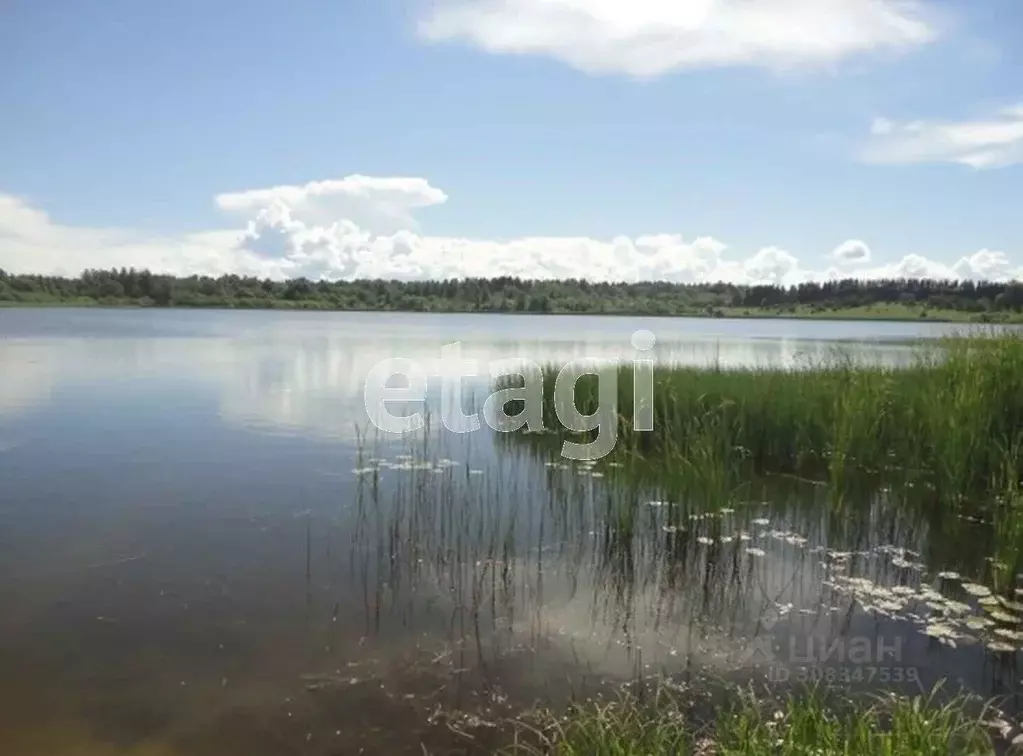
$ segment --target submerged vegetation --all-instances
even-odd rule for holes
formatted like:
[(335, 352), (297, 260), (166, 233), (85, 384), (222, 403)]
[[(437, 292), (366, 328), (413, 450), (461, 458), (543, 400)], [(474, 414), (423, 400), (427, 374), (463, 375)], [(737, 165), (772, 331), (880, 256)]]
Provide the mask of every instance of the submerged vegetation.
[(774, 316), (839, 318), (926, 319), (998, 322), (1023, 321), (1023, 282), (938, 281), (925, 279), (840, 280), (791, 286), (652, 282), (614, 283), (579, 280), (532, 280), (509, 277), (436, 281), (357, 280), (353, 281), (267, 280), (234, 275), (177, 277), (124, 268), (117, 270), (86, 271), (78, 278), (0, 273), (0, 304), (258, 308), (438, 312), (498, 312), (741, 317)]

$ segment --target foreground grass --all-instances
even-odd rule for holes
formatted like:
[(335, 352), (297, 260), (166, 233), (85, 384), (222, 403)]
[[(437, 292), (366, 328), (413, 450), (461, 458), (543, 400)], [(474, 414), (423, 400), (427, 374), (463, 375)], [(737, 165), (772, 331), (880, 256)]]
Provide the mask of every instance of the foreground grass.
[(877, 699), (866, 705), (841, 705), (833, 709), (825, 696), (815, 691), (780, 702), (759, 701), (745, 694), (723, 712), (715, 723), (702, 727), (693, 724), (686, 709), (672, 694), (659, 693), (648, 703), (628, 694), (613, 702), (592, 701), (577, 705), (561, 716), (543, 712), (534, 723), (521, 725), (515, 743), (506, 753), (570, 756), (947, 756), (985, 756), (996, 752), (982, 713), (968, 715), (969, 701), (958, 697), (941, 704), (937, 689), (929, 695), (913, 698), (891, 696)]
[[(1023, 335), (1003, 334), (948, 340), (940, 353), (927, 352), (908, 368), (861, 365), (839, 359), (807, 369), (739, 369), (661, 368), (654, 371), (652, 401), (642, 399), (639, 406), (652, 413), (653, 431), (636, 431), (635, 375), (631, 364), (618, 369), (612, 407), (600, 398), (600, 382), (593, 376), (583, 376), (576, 385), (575, 402), (582, 414), (595, 413), (608, 419), (617, 433), (616, 453), (666, 459), (691, 470), (703, 490), (725, 490), (755, 472), (794, 473), (810, 469), (825, 473), (838, 492), (853, 473), (871, 474), (928, 490), (939, 502), (958, 502), (978, 492), (1016, 495), (1023, 470)], [(557, 366), (545, 370), (543, 419), (546, 428), (560, 428), (564, 399), (554, 394)]]

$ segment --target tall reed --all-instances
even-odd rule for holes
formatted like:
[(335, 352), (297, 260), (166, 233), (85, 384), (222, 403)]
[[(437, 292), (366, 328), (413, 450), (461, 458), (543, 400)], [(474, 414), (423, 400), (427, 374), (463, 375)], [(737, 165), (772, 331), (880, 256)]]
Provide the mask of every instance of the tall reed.
[[(659, 367), (654, 372), (653, 431), (638, 432), (633, 425), (633, 369), (625, 364), (617, 374), (618, 454), (660, 458), (691, 467), (708, 484), (725, 489), (754, 472), (813, 473), (826, 477), (840, 493), (853, 473), (879, 474), (925, 484), (940, 502), (954, 502), (989, 488), (1006, 475), (1006, 450), (1023, 449), (1023, 336), (1013, 333), (948, 339), (936, 350), (926, 348), (909, 367), (864, 366), (849, 359), (832, 360), (802, 369)], [(544, 369), (544, 427), (563, 432), (552, 388), (560, 365)], [(596, 377), (586, 376), (576, 384), (575, 400), (580, 412), (594, 412), (600, 404)], [(1016, 481), (1023, 472), (1023, 457), (1015, 455), (1007, 462)]]

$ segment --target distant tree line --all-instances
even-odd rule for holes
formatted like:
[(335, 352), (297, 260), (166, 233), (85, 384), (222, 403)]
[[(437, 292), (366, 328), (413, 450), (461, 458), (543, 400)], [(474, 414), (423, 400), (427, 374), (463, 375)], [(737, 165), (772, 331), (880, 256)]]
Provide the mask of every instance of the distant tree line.
[(89, 270), (74, 278), (36, 275), (13, 275), (0, 270), (0, 304), (84, 304), (149, 306), (463, 312), (604, 313), (656, 315), (727, 314), (736, 311), (826, 311), (893, 305), (974, 313), (1019, 313), (1023, 307), (1023, 282), (1002, 283), (928, 279), (840, 280), (794, 286), (671, 283), (667, 282), (598, 283), (575, 279), (545, 281), (508, 277), (431, 281), (363, 280), (349, 281), (312, 281), (304, 278), (276, 281), (234, 275), (177, 277), (124, 268), (112, 270)]

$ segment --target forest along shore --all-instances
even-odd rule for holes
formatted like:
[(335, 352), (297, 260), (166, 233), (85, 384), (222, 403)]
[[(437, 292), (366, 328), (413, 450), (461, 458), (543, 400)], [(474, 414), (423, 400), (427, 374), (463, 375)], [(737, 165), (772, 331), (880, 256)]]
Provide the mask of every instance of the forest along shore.
[(1023, 284), (1016, 282), (939, 281), (924, 279), (861, 280), (849, 279), (792, 286), (651, 282), (623, 283), (589, 282), (581, 280), (524, 280), (511, 277), (438, 281), (313, 281), (306, 279), (275, 281), (231, 275), (175, 277), (142, 270), (124, 269), (86, 272), (76, 278), (8, 273), (0, 270), (0, 306), (184, 307), (374, 311), (575, 314), (712, 317), (775, 317), (1023, 323)]

